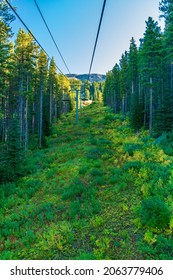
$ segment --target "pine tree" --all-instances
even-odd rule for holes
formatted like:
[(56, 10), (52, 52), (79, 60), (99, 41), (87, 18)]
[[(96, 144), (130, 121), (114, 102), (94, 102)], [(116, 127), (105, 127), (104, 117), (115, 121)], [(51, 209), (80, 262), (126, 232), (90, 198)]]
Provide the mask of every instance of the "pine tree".
[(15, 19), (13, 15), (11, 15), (11, 14), (8, 7), (3, 0), (2, 2), (1, 0), (0, 7), (0, 140), (1, 142), (5, 142), (7, 138), (8, 125), (10, 117), (9, 96), (10, 92), (9, 91), (9, 83), (11, 64), (11, 50), (12, 46), (10, 41), (9, 40), (12, 36), (12, 31), (10, 25), (11, 22)]
[(10, 127), (8, 130), (6, 143), (4, 144), (2, 152), (0, 154), (0, 163), (1, 161), (0, 168), (0, 183), (8, 182), (10, 181), (14, 181), (19, 177), (23, 175), (24, 175), (24, 170), (26, 170), (26, 160), (23, 148), (21, 144), (20, 138), (20, 134), (19, 125), (18, 119), (15, 118), (11, 123)]
[(120, 110), (120, 69), (117, 63), (113, 68), (112, 71), (112, 88), (113, 102), (112, 106), (114, 113), (118, 113)]
[(121, 108), (122, 106), (122, 113), (123, 113), (125, 117), (127, 113), (130, 109), (130, 104), (129, 89), (129, 85), (128, 68), (128, 54), (126, 50), (124, 54), (122, 54), (120, 61), (120, 92), (122, 103)]
[(39, 103), (38, 122), (38, 144), (39, 148), (41, 148), (45, 142), (45, 132), (47, 129), (47, 127), (48, 123), (46, 122), (43, 123), (43, 108), (44, 96), (46, 93), (46, 86), (48, 70), (48, 60), (46, 55), (43, 50), (41, 50), (39, 56), (38, 61), (38, 65), (39, 83)]
[(19, 108), (18, 112), (19, 116), (20, 124), (20, 137), (21, 141), (24, 140), (25, 151), (26, 150), (28, 149), (29, 133), (30, 106), (29, 102), (32, 97), (32, 75), (35, 65), (35, 57), (36, 47), (30, 34), (27, 34), (24, 30), (20, 29), (18, 34), (17, 36), (15, 48), (16, 68), (16, 77), (18, 90), (19, 94), (18, 98)]
[(55, 91), (56, 87), (56, 81), (57, 83), (56, 77), (57, 73), (56, 72), (56, 67), (55, 62), (53, 56), (50, 63), (49, 72), (48, 80), (49, 94), (49, 122), (51, 126), (52, 122), (52, 119), (54, 115), (55, 99), (55, 95), (56, 95)]
[(144, 106), (145, 114), (145, 123), (149, 125), (150, 136), (152, 136), (153, 130), (153, 122), (154, 108), (158, 106), (158, 83), (161, 77), (160, 78), (161, 61), (162, 45), (160, 28), (158, 27), (158, 23), (154, 21), (150, 16), (146, 22), (146, 31), (145, 31), (140, 53), (140, 63), (141, 75), (144, 88), (145, 87), (144, 91), (145, 97), (144, 95), (145, 108)]
[(130, 116), (130, 121), (131, 125), (135, 130), (139, 130), (143, 125), (143, 104), (142, 99), (140, 94), (139, 73), (139, 69), (138, 65), (139, 61), (139, 55), (135, 41), (133, 37), (132, 38), (130, 42), (130, 46), (128, 60), (128, 72), (130, 84)]

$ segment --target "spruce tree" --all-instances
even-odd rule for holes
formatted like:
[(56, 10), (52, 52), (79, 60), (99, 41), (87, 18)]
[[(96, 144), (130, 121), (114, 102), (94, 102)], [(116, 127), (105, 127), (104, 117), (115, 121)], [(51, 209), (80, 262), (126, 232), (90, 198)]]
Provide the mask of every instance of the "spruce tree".
[[(38, 120), (38, 145), (40, 149), (45, 143), (45, 136), (47, 128), (48, 122), (45, 121), (45, 114), (43, 120), (44, 97), (46, 93), (47, 80), (48, 68), (48, 60), (46, 55), (42, 49), (39, 54), (38, 63), (39, 84), (39, 101)], [(44, 123), (43, 121), (44, 119)]]
[(147, 113), (145, 122), (148, 126), (150, 132), (150, 136), (152, 136), (153, 130), (153, 124), (154, 108), (158, 106), (158, 83), (161, 77), (160, 76), (161, 63), (162, 45), (160, 28), (158, 27), (158, 23), (154, 21), (150, 16), (146, 22), (146, 30), (144, 34), (143, 43), (141, 47), (140, 56), (140, 65), (142, 81), (143, 85), (145, 88), (144, 92), (145, 96), (144, 95), (145, 105), (145, 113)]

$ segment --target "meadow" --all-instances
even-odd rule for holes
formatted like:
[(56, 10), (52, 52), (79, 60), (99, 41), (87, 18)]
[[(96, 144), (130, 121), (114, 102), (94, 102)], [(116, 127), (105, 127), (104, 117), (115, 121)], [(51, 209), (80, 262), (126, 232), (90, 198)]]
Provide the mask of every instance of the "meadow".
[(173, 145), (173, 134), (164, 134), (157, 139), (151, 138), (148, 131), (140, 130), (137, 134), (132, 130), (128, 122), (121, 114), (117, 115), (112, 114), (109, 108), (96, 103), (91, 104), (79, 111), (79, 124), (75, 126), (75, 117), (74, 112), (63, 115), (53, 127), (51, 136), (47, 138), (47, 148), (30, 151), (29, 162), (29, 173), (15, 182), (0, 185), (0, 259), (5, 260), (35, 260), (39, 259), (56, 260), (76, 260), (127, 259), (131, 260), (146, 259), (152, 260), (173, 259)]

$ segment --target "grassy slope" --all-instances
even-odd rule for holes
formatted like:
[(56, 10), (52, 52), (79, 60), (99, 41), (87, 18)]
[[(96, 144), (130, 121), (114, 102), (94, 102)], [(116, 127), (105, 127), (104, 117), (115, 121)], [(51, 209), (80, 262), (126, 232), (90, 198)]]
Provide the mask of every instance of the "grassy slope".
[[(172, 189), (173, 177), (171, 169), (172, 158), (164, 154), (162, 149), (153, 144), (153, 140), (146, 136), (146, 132), (135, 134), (129, 127), (127, 122), (120, 117), (111, 115), (108, 109), (95, 104), (80, 111), (79, 126), (74, 125), (74, 117), (73, 112), (62, 119), (54, 129), (54, 134), (49, 140), (49, 148), (35, 152), (31, 157), (32, 161), (32, 174), (19, 180), (17, 184), (9, 184), (1, 188), (2, 190), (0, 222), (1, 229), (0, 234), (0, 259), (147, 259), (173, 258), (172, 254), (166, 252), (173, 249), (173, 243), (171, 237), (173, 224), (171, 219), (171, 225), (164, 229), (147, 228), (141, 224), (140, 211), (141, 202), (154, 189), (168, 204), (172, 210)], [(162, 190), (166, 188), (167, 192)]]

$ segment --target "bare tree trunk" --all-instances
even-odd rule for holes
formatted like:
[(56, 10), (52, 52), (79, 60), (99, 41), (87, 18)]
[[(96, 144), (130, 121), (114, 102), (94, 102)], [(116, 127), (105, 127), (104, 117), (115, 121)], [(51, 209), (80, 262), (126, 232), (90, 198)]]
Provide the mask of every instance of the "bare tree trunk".
[(144, 88), (144, 128), (146, 128), (146, 124), (147, 110), (147, 100), (146, 91)]
[(153, 92), (152, 83), (153, 85), (152, 77), (150, 77), (150, 104), (149, 119), (149, 130), (151, 138), (152, 136), (152, 132), (153, 118)]
[(114, 91), (114, 106), (113, 107), (115, 115), (117, 112), (117, 104), (116, 91)]
[(124, 97), (123, 95), (122, 102), (122, 112), (124, 116), (125, 114), (125, 102)]
[(23, 119), (24, 111), (23, 113), (24, 107), (23, 92), (24, 92), (23, 77), (22, 75), (22, 77), (20, 86), (20, 90), (19, 103), (19, 119), (20, 135), (20, 142), (22, 142), (23, 138)]
[(138, 99), (140, 103), (141, 93), (141, 82), (140, 77), (139, 75), (138, 86)]
[(27, 80), (26, 89), (27, 93), (26, 97), (25, 112), (25, 150), (29, 149), (28, 148), (28, 99), (29, 83), (29, 75), (27, 72)]
[(6, 133), (6, 109), (5, 98), (2, 97), (2, 108), (1, 106), (2, 110), (2, 115), (1, 128), (2, 126), (1, 131), (1, 141), (4, 142), (5, 142), (6, 136), (5, 137)]
[(134, 93), (134, 81), (132, 81), (132, 91), (131, 92), (133, 96)]
[(125, 117), (128, 109), (128, 93), (126, 88), (125, 100), (125, 104), (124, 105), (125, 107), (124, 112)]
[(54, 108), (55, 112), (55, 120), (57, 120), (57, 102), (55, 98)]
[(42, 135), (43, 131), (42, 133), (43, 125), (43, 83), (41, 78), (40, 89), (40, 106), (39, 110), (40, 108), (39, 113), (39, 124), (38, 139), (38, 143), (40, 149), (42, 145)]
[(53, 96), (53, 84), (51, 80), (50, 85), (50, 99), (49, 103), (50, 101), (49, 114), (49, 120), (51, 126), (52, 123), (52, 110)]
[(32, 135), (34, 135), (35, 131), (35, 103), (33, 100), (32, 107)]

